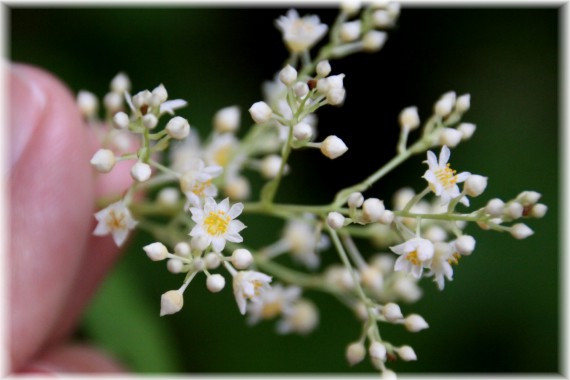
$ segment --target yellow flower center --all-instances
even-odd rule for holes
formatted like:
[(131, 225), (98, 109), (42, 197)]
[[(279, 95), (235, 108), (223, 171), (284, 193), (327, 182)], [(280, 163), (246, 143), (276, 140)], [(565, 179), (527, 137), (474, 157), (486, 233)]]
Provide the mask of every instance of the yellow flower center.
[(204, 224), (209, 235), (221, 235), (226, 233), (231, 218), (222, 211), (216, 212), (210, 212), (208, 216), (204, 219)]
[(282, 309), (282, 305), (280, 302), (276, 301), (264, 304), (262, 310), (261, 314), (264, 319), (271, 319), (277, 316), (281, 313)]
[(449, 264), (454, 265), (458, 265), (459, 260), (461, 257), (461, 255), (457, 252), (455, 252), (447, 261)]
[(213, 155), (213, 160), (220, 166), (225, 167), (228, 162), (233, 149), (233, 146), (230, 144), (226, 144), (215, 151)]
[(450, 168), (450, 164), (448, 163), (445, 168), (443, 168), (436, 170), (434, 174), (435, 174), (436, 178), (442, 183), (444, 188), (448, 189), (455, 185), (457, 181), (456, 170), (454, 170)]
[(199, 182), (195, 183), (192, 189), (192, 192), (198, 196), (202, 196), (206, 188), (211, 185), (212, 180), (209, 180), (205, 182)]
[(108, 215), (106, 219), (106, 224), (109, 229), (112, 230), (124, 229), (126, 226), (125, 216), (123, 212), (118, 214), (114, 211), (116, 210), (111, 210)]
[(420, 265), (420, 261), (417, 256), (417, 251), (415, 250), (406, 255), (406, 259), (409, 261), (414, 265)]

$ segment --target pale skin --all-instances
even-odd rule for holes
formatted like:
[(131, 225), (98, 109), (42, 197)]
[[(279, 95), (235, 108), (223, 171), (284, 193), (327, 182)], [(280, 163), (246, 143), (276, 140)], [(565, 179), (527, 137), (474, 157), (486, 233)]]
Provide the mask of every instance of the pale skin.
[(57, 78), (42, 70), (27, 65), (15, 64), (7, 69), (8, 100), (7, 157), (7, 224), (9, 228), (7, 249), (8, 301), (6, 305), (8, 317), (9, 360), (10, 372), (117, 372), (126, 370), (111, 357), (93, 347), (73, 343), (70, 339), (82, 312), (96, 289), (119, 255), (119, 250), (114, 244), (110, 236), (98, 237), (91, 235), (96, 222), (92, 214), (96, 211), (95, 200), (101, 196), (120, 193), (130, 185), (129, 165), (118, 164), (111, 173), (103, 175), (96, 173), (88, 162), (98, 147), (95, 138), (79, 114), (73, 94)]

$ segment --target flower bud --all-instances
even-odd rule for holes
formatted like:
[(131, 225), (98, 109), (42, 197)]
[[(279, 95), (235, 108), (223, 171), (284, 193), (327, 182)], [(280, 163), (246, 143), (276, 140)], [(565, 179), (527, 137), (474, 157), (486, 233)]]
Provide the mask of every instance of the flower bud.
[(337, 212), (330, 212), (327, 216), (327, 223), (333, 230), (337, 230), (343, 227), (344, 226), (345, 218), (343, 215)]
[(280, 71), (279, 76), (280, 81), (288, 87), (290, 87), (297, 79), (297, 74), (298, 76), (297, 70), (290, 65), (288, 65)]
[(505, 206), (504, 211), (504, 215), (512, 219), (516, 219), (520, 218), (523, 214), (524, 209), (523, 205), (517, 202), (510, 202)]
[(467, 140), (471, 138), (474, 133), (476, 129), (476, 125), (471, 123), (461, 123), (457, 128), (462, 134), (462, 140)]
[(246, 249), (241, 248), (236, 250), (232, 252), (231, 260), (232, 264), (238, 269), (246, 269), (252, 264), (254, 260), (251, 252)]
[(361, 31), (361, 23), (359, 19), (354, 21), (346, 22), (341, 25), (339, 36), (340, 36), (341, 41), (346, 42), (350, 42), (354, 41), (359, 38)]
[(455, 240), (455, 247), (458, 252), (463, 255), (469, 255), (474, 251), (476, 243), (475, 239), (471, 236), (467, 235), (462, 235)]
[(512, 226), (511, 225), (510, 231), (511, 235), (517, 239), (524, 239), (534, 234), (533, 230), (531, 229), (526, 225), (522, 223), (518, 223)]
[(417, 360), (417, 357), (415, 352), (412, 347), (405, 345), (400, 347), (395, 350), (398, 355), (402, 360), (407, 361), (413, 361)]
[(360, 9), (361, 5), (361, 1), (357, 0), (343, 0), (340, 5), (340, 7), (341, 11), (347, 14), (348, 17), (353, 16), (357, 14)]
[(464, 189), (467, 195), (473, 197), (477, 197), (483, 193), (487, 186), (487, 177), (482, 176), (478, 175), (470, 175), (466, 180), (464, 185)]
[(132, 167), (130, 172), (131, 176), (135, 181), (139, 182), (143, 182), (147, 181), (150, 177), (152, 173), (151, 167), (148, 164), (140, 162), (136, 162)]
[(370, 343), (369, 350), (369, 354), (371, 358), (376, 359), (383, 361), (387, 360), (386, 359), (387, 352), (386, 351), (386, 347), (381, 343), (377, 341)]
[(334, 135), (329, 135), (322, 143), (320, 149), (323, 154), (327, 157), (331, 159), (335, 159), (339, 157), (345, 153), (349, 149), (341, 139)]
[(328, 60), (323, 60), (318, 63), (316, 67), (316, 71), (317, 75), (321, 77), (325, 77), (329, 75), (332, 69), (330, 64)]
[(207, 286), (208, 290), (214, 293), (216, 293), (222, 290), (225, 286), (225, 279), (222, 275), (218, 274), (213, 274), (213, 275), (207, 277)]
[(180, 196), (179, 192), (176, 188), (170, 187), (168, 187), (161, 190), (160, 191), (157, 196), (157, 200), (159, 204), (172, 206), (175, 205), (179, 200)]
[(118, 129), (127, 129), (130, 123), (130, 120), (128, 115), (124, 112), (117, 112), (113, 117), (113, 126)]
[(124, 73), (120, 72), (112, 79), (110, 85), (111, 91), (115, 93), (122, 94), (125, 92), (130, 90), (131, 84), (129, 77)]
[(149, 113), (149, 114), (144, 115), (142, 119), (142, 122), (145, 127), (149, 129), (153, 129), (157, 126), (158, 122), (158, 118), (153, 114)]
[(234, 200), (244, 200), (248, 198), (251, 191), (251, 187), (249, 182), (246, 177), (240, 176), (236, 176), (228, 179), (225, 184), (224, 190), (227, 196)]
[(261, 165), (260, 170), (263, 177), (269, 179), (275, 178), (278, 174), (281, 166), (282, 158), (277, 155), (273, 154), (267, 156), (261, 161)]
[(157, 106), (164, 102), (168, 99), (168, 94), (163, 84), (161, 84), (154, 89), (153, 88), (151, 100), (152, 105)]
[(182, 309), (183, 305), (183, 297), (182, 293), (178, 290), (172, 290), (165, 293), (161, 296), (161, 303), (160, 316), (168, 315), (176, 313)]
[(455, 101), (456, 97), (454, 92), (448, 92), (441, 97), (434, 105), (434, 110), (435, 114), (441, 117), (445, 117), (450, 114), (454, 106)]
[(221, 262), (219, 257), (218, 254), (214, 253), (215, 252), (210, 252), (205, 256), (204, 261), (205, 265), (207, 269), (215, 269), (219, 266)]
[(311, 127), (308, 123), (300, 122), (293, 127), (293, 134), (296, 139), (301, 141), (305, 140), (309, 140), (312, 136), (313, 132)]
[(176, 244), (174, 248), (174, 252), (178, 255), (183, 257), (187, 257), (189, 256), (191, 252), (191, 248), (189, 244), (185, 242), (180, 242)]
[(451, 148), (456, 147), (460, 143), (463, 136), (461, 132), (454, 128), (444, 128), (440, 131), (439, 138), (439, 144), (447, 146)]
[(417, 107), (413, 106), (405, 108), (400, 112), (399, 117), (399, 121), (401, 128), (411, 130), (417, 129), (420, 124), (420, 119), (418, 113)]
[(548, 209), (548, 207), (546, 205), (542, 204), (535, 204), (531, 209), (529, 214), (531, 217), (538, 218), (543, 218), (546, 213)]
[(182, 261), (177, 259), (172, 258), (167, 261), (167, 270), (172, 273), (175, 274), (181, 273), (183, 268), (183, 263)]
[(193, 237), (190, 241), (190, 246), (193, 250), (201, 252), (205, 250), (210, 244), (209, 240), (208, 239), (205, 235), (200, 235), (198, 236)]
[(382, 201), (376, 198), (369, 198), (364, 201), (362, 207), (364, 219), (368, 222), (375, 222), (379, 221), (381, 217), (385, 210), (385, 207)]
[(389, 210), (385, 210), (380, 216), (379, 220), (378, 221), (383, 224), (388, 225), (390, 225), (394, 220), (395, 216), (393, 212)]
[(203, 259), (200, 257), (195, 257), (192, 263), (193, 265), (193, 270), (197, 272), (203, 271), (205, 267), (205, 263)]
[(387, 38), (387, 33), (381, 31), (371, 30), (364, 35), (362, 41), (363, 45), (363, 49), (368, 52), (374, 52), (380, 50), (383, 46)]
[(113, 92), (106, 93), (103, 99), (103, 103), (106, 110), (109, 114), (113, 114), (122, 109), (124, 98), (123, 96), (117, 93)]
[(427, 323), (424, 319), (424, 318), (419, 315), (415, 314), (412, 314), (405, 318), (404, 323), (405, 326), (408, 331), (413, 332), (418, 332), (429, 327)]
[(159, 261), (165, 259), (167, 256), (168, 252), (167, 248), (163, 244), (159, 242), (155, 242), (144, 247), (143, 248), (149, 258), (154, 261)]
[(384, 369), (381, 374), (380, 379), (383, 380), (397, 380), (397, 376), (395, 372), (391, 370), (387, 369)]
[(374, 27), (379, 28), (385, 28), (393, 26), (394, 20), (386, 10), (375, 10), (372, 16)]
[(400, 307), (397, 304), (393, 303), (388, 303), (382, 307), (382, 314), (388, 321), (393, 322), (395, 321), (403, 318)]
[(144, 90), (139, 92), (132, 97), (132, 102), (134, 106), (138, 109), (141, 109), (143, 106), (148, 105), (152, 97), (152, 93), (148, 90)]
[(293, 91), (295, 92), (296, 96), (300, 98), (304, 98), (309, 92), (310, 91), (308, 86), (307, 83), (302, 82), (298, 82), (293, 85)]
[(497, 198), (495, 198), (490, 200), (487, 204), (485, 208), (485, 211), (492, 216), (496, 217), (502, 215), (504, 210), (505, 205), (503, 201)]
[(366, 350), (364, 346), (361, 342), (356, 342), (349, 344), (346, 350), (346, 358), (350, 365), (352, 366), (362, 361), (364, 358), (366, 354)]
[(383, 276), (379, 268), (371, 266), (367, 266), (361, 270), (361, 280), (363, 285), (368, 288), (375, 291), (381, 290), (383, 283)]
[(516, 199), (521, 203), (524, 205), (531, 205), (537, 203), (541, 196), (541, 194), (535, 191), (523, 191), (518, 195)]
[(455, 108), (458, 112), (463, 113), (464, 113), (469, 110), (470, 106), (470, 94), (465, 94), (458, 97), (455, 104)]
[(90, 162), (93, 167), (98, 171), (102, 173), (106, 173), (111, 171), (115, 164), (115, 158), (114, 154), (111, 150), (105, 149), (99, 149), (92, 158)]
[(76, 102), (82, 115), (85, 117), (94, 117), (98, 109), (98, 102), (97, 98), (93, 93), (86, 91), (79, 91)]
[(169, 120), (165, 128), (167, 132), (172, 138), (176, 139), (181, 140), (185, 138), (189, 135), (190, 131), (190, 126), (187, 120), (179, 116), (176, 116)]
[(361, 192), (354, 192), (349, 195), (347, 203), (350, 208), (357, 208), (361, 207), (364, 202), (364, 198)]
[(255, 103), (249, 108), (249, 112), (253, 120), (258, 124), (262, 124), (270, 121), (273, 115), (273, 112), (269, 106), (264, 102), (260, 101)]

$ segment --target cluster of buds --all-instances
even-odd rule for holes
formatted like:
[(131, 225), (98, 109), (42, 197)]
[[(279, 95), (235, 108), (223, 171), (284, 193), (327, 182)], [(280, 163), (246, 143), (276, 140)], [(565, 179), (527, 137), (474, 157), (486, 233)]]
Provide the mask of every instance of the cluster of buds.
[[(451, 150), (474, 135), (475, 125), (461, 120), (470, 107), (470, 94), (445, 93), (434, 103), (432, 115), (422, 125), (416, 105), (404, 108), (397, 117), (400, 133), (395, 157), (357, 184), (340, 190), (333, 201), (324, 205), (293, 205), (274, 202), (283, 176), (295, 169), (288, 160), (294, 150), (315, 148), (331, 160), (346, 154), (349, 149), (340, 137), (331, 134), (319, 140), (316, 113), (322, 106), (342, 106), (346, 98), (345, 73), (334, 74), (330, 61), (361, 51), (377, 51), (385, 44), (388, 29), (395, 25), (400, 9), (396, 3), (373, 4), (363, 9), (359, 5), (345, 3), (332, 29), (314, 15), (301, 16), (293, 9), (275, 22), (291, 55), (272, 80), (264, 84), (264, 97), (248, 109), (253, 124), (241, 138), (236, 135), (242, 123), (239, 105), (224, 106), (212, 117), (212, 133), (202, 141), (187, 120), (174, 113), (187, 102), (182, 99), (170, 100), (164, 85), (130, 95), (130, 79), (121, 72), (111, 81), (110, 92), (104, 97), (106, 123), (97, 120), (98, 102), (92, 93), (81, 91), (77, 102), (84, 116), (98, 128), (103, 146), (93, 157), (90, 164), (100, 173), (109, 173), (119, 161), (135, 160), (130, 172), (134, 182), (124, 195), (94, 215), (98, 222), (95, 235), (111, 235), (118, 246), (124, 244), (131, 229), (141, 227), (157, 240), (142, 249), (152, 261), (165, 261), (168, 272), (185, 275), (181, 287), (163, 293), (160, 304), (160, 316), (178, 313), (184, 306), (184, 293), (193, 279), (204, 275), (206, 288), (213, 293), (222, 292), (229, 277), (238, 309), (251, 324), (277, 318), (277, 332), (307, 334), (318, 326), (320, 312), (310, 300), (302, 297), (304, 287), (333, 294), (352, 310), (363, 327), (361, 336), (346, 347), (346, 358), (351, 366), (360, 362), (368, 355), (372, 364), (386, 378), (395, 378), (394, 372), (386, 367), (387, 362), (399, 358), (405, 361), (417, 360), (415, 350), (408, 345), (392, 343), (380, 335), (380, 324), (401, 325), (412, 333), (429, 328), (424, 318), (414, 312), (404, 316), (398, 304), (415, 302), (422, 297), (421, 278), (431, 278), (441, 291), (453, 277), (453, 266), (476, 250), (476, 238), (464, 231), (471, 222), (485, 229), (508, 232), (519, 240), (534, 232), (518, 219), (544, 217), (548, 206), (538, 202), (541, 194), (527, 190), (508, 202), (494, 198), (477, 211), (463, 212), (461, 208), (470, 206), (470, 199), (484, 195), (489, 178), (465, 171), (459, 173), (450, 166)], [(426, 156), (427, 170), (416, 174), (425, 180), (425, 188), (418, 192), (406, 187), (396, 192), (391, 202), (365, 193), (369, 188), (408, 158), (419, 153)], [(284, 222), (273, 243), (254, 248), (251, 241), (244, 243), (246, 225), (238, 218), (247, 213), (282, 218)], [(265, 182), (255, 202), (247, 172), (258, 172)], [(340, 261), (322, 266), (319, 253), (334, 248)], [(383, 250), (376, 253), (361, 251), (354, 238), (364, 238)], [(311, 50), (329, 33), (329, 41), (312, 57)], [(409, 145), (409, 132), (421, 129), (418, 140)], [(275, 259), (288, 254), (293, 264), (289, 267)], [(155, 216), (170, 218), (168, 222), (157, 223)], [(168, 122), (159, 122), (168, 114)], [(430, 149), (439, 148), (438, 156)]]

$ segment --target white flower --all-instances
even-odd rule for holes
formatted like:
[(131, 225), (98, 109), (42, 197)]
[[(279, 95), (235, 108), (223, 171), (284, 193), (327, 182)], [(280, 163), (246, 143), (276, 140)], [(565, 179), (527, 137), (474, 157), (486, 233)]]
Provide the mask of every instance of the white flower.
[[(423, 161), (429, 165), (429, 169), (425, 173), (423, 177), (427, 180), (430, 188), (436, 195), (441, 197), (441, 205), (447, 205), (453, 199), (462, 195), (457, 184), (465, 181), (471, 174), (467, 172), (463, 172), (458, 174), (452, 169), (448, 163), (450, 152), (448, 146), (443, 146), (438, 161), (434, 153), (430, 151), (427, 152), (427, 161)], [(469, 205), (469, 200), (463, 196), (460, 202), (467, 206)]]
[(111, 233), (117, 246), (121, 246), (126, 239), (128, 235), (129, 230), (133, 229), (137, 223), (132, 217), (130, 211), (122, 201), (120, 201), (109, 205), (105, 209), (101, 210), (94, 215), (98, 222), (99, 222), (94, 231), (93, 234), (97, 236), (103, 236)]
[(240, 122), (241, 112), (239, 106), (230, 106), (218, 110), (214, 116), (213, 121), (213, 126), (216, 131), (221, 133), (230, 132), (234, 132), (238, 129)]
[(430, 272), (425, 276), (434, 276), (434, 280), (437, 284), (439, 290), (444, 290), (445, 278), (450, 282), (453, 278), (453, 270), (451, 266), (452, 263), (457, 263), (459, 254), (455, 255), (450, 244), (442, 242), (435, 243), (434, 255), (430, 267)]
[(236, 135), (224, 133), (225, 134), (215, 134), (204, 151), (204, 160), (209, 165), (218, 165), (225, 168), (230, 163), (230, 159), (237, 147), (239, 142), (235, 136)]
[(192, 206), (197, 207), (200, 205), (200, 199), (207, 197), (213, 197), (217, 196), (218, 191), (216, 187), (212, 182), (213, 179), (221, 174), (223, 170), (222, 167), (215, 165), (206, 166), (202, 160), (198, 159), (192, 159), (188, 164), (188, 170), (181, 175), (180, 182), (181, 188)]
[(283, 334), (291, 332), (302, 334), (306, 334), (315, 329), (319, 321), (319, 313), (317, 308), (312, 302), (305, 300), (300, 300), (294, 304), (290, 310), (283, 310), (283, 319), (278, 322), (277, 329), (278, 333)]
[(239, 310), (242, 315), (246, 313), (247, 299), (255, 303), (260, 302), (261, 295), (270, 288), (271, 277), (260, 272), (252, 271), (239, 271), (233, 278), (233, 290)]
[(328, 240), (318, 232), (311, 221), (300, 219), (288, 221), (283, 234), (283, 239), (285, 247), (290, 253), (295, 260), (300, 262), (310, 269), (315, 269), (320, 264), (320, 260), (317, 251), (328, 245)]
[(282, 32), (284, 41), (289, 50), (293, 52), (301, 52), (309, 49), (313, 46), (324, 36), (328, 29), (327, 25), (321, 23), (319, 17), (315, 15), (307, 15), (300, 19), (297, 10), (289, 9), (286, 16), (282, 16), (276, 20), (276, 27)]
[(226, 241), (234, 242), (238, 243), (243, 241), (243, 237), (238, 233), (246, 227), (241, 221), (235, 219), (242, 211), (244, 207), (242, 203), (237, 203), (230, 207), (228, 197), (218, 204), (213, 198), (207, 196), (203, 209), (194, 207), (190, 208), (192, 215), (192, 219), (196, 224), (189, 234), (193, 237), (204, 236), (216, 252), (220, 252), (224, 249)]
[(283, 287), (280, 283), (261, 292), (257, 302), (250, 304), (247, 310), (249, 317), (248, 322), (253, 325), (262, 319), (272, 319), (286, 312), (291, 312), (293, 305), (299, 298), (301, 294), (301, 288), (296, 286)]
[(434, 255), (434, 247), (432, 242), (426, 239), (415, 237), (401, 244), (390, 248), (392, 251), (400, 256), (396, 261), (394, 267), (394, 271), (403, 271), (410, 272), (415, 278), (420, 279), (424, 266), (428, 266)]

